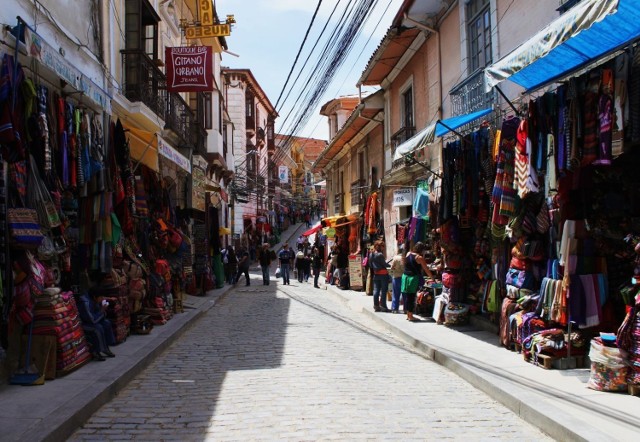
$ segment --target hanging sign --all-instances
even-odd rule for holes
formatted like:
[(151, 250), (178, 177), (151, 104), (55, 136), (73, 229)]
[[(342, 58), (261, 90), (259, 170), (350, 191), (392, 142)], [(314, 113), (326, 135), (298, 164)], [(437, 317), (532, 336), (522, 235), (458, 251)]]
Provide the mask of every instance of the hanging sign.
[(191, 207), (201, 211), (205, 211), (206, 193), (206, 177), (205, 173), (207, 166), (206, 160), (201, 155), (193, 155), (191, 178), (192, 183), (191, 202)]
[(213, 91), (213, 61), (212, 48), (207, 46), (192, 46), (188, 47), (166, 47), (165, 52), (165, 57), (167, 81), (167, 90), (170, 92), (194, 92)]
[(280, 183), (287, 183), (288, 181), (288, 168), (285, 166), (279, 166), (279, 171), (278, 175), (279, 177)]
[(393, 204), (392, 202), (393, 207), (412, 206), (413, 204), (413, 188), (404, 188), (402, 189), (398, 189), (393, 191)]

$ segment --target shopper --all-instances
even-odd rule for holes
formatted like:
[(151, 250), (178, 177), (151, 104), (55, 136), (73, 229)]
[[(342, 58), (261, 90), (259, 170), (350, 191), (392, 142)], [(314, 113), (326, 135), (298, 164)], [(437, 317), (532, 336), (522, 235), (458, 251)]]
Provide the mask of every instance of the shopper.
[(251, 262), (249, 252), (244, 248), (241, 253), (241, 257), (238, 263), (238, 270), (235, 279), (236, 283), (240, 281), (240, 276), (244, 273), (246, 281), (246, 286), (250, 286), (250, 279), (249, 270)]
[(272, 253), (269, 249), (269, 243), (264, 243), (259, 251), (258, 258), (259, 262), (262, 272), (263, 281), (263, 285), (269, 285), (270, 278), (269, 271), (272, 260)]
[(413, 315), (417, 293), (420, 284), (422, 273), (423, 272), (431, 278), (433, 277), (432, 273), (428, 267), (423, 255), (426, 247), (422, 242), (417, 242), (406, 256), (404, 270), (402, 278), (401, 287), (402, 296), (405, 301), (404, 307), (407, 315), (407, 320), (414, 322), (418, 320)]
[(295, 266), (297, 277), (298, 283), (302, 283), (304, 279), (304, 274), (306, 257), (303, 252), (301, 248), (300, 249), (296, 254), (295, 261)]
[(289, 248), (288, 243), (285, 243), (281, 249), (278, 254), (279, 263), (283, 280), (283, 285), (290, 285), (290, 266), (294, 258), (293, 252)]
[(323, 265), (323, 259), (320, 254), (320, 250), (316, 247), (314, 247), (311, 260), (311, 265), (313, 270), (314, 280), (314, 288), (320, 288), (318, 283), (321, 269)]
[[(397, 254), (393, 258), (391, 264), (390, 271), (392, 279), (392, 298), (391, 309), (392, 313), (399, 313), (399, 309), (402, 277), (404, 270), (403, 246), (401, 245), (398, 249)], [(403, 305), (405, 305), (406, 300), (403, 298)]]
[(232, 285), (235, 283), (237, 270), (237, 258), (234, 249), (230, 244), (222, 252), (223, 265), (225, 274), (225, 279), (227, 283)]
[(389, 265), (386, 261), (384, 254), (385, 243), (381, 240), (379, 240), (374, 243), (373, 251), (369, 254), (368, 265), (373, 273), (373, 293), (374, 311), (379, 312), (388, 312), (387, 303), (386, 299), (389, 280), (389, 274), (388, 269)]

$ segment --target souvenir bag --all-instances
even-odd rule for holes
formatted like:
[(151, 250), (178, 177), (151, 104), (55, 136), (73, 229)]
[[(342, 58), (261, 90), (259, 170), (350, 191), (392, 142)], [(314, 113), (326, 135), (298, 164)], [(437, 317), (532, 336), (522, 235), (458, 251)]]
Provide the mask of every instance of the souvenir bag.
[(38, 219), (38, 215), (36, 209), (22, 208), (9, 208), (7, 214), (10, 241), (13, 247), (23, 249), (38, 249), (44, 238)]

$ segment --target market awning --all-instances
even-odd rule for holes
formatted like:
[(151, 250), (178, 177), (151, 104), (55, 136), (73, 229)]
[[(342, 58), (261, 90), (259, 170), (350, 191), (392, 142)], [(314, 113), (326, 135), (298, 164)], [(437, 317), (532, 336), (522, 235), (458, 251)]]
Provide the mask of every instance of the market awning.
[(405, 155), (434, 142), (436, 137), (440, 137), (445, 135), (449, 132), (467, 124), (492, 112), (492, 108), (487, 108), (475, 112), (463, 115), (451, 117), (446, 119), (439, 120), (423, 129), (411, 138), (398, 146), (394, 152), (393, 161), (399, 160)]
[(308, 236), (312, 235), (316, 233), (322, 229), (322, 224), (323, 223), (319, 222), (318, 223), (309, 229), (302, 233), (302, 236)]
[(563, 78), (593, 62), (627, 46), (640, 37), (640, 0), (583, 0), (544, 28), (533, 37), (496, 63), (485, 69), (485, 84), (487, 91), (507, 79), (521, 86), (527, 90), (535, 89), (549, 83)]
[(223, 227), (219, 227), (219, 235), (224, 235), (231, 234), (231, 229), (227, 228), (229, 227), (225, 227), (221, 226)]
[(130, 155), (133, 160), (143, 164), (156, 172), (159, 172), (157, 144), (158, 146), (157, 134), (125, 125), (124, 127), (127, 131), (127, 137), (129, 141), (130, 151)]

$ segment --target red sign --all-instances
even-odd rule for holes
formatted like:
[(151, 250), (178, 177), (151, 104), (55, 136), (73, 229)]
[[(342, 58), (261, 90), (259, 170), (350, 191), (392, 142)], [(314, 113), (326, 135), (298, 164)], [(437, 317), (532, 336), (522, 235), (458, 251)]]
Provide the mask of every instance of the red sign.
[(165, 51), (165, 58), (167, 78), (167, 90), (170, 92), (192, 92), (213, 91), (213, 61), (212, 48), (205, 46), (192, 46), (188, 47), (167, 47)]

